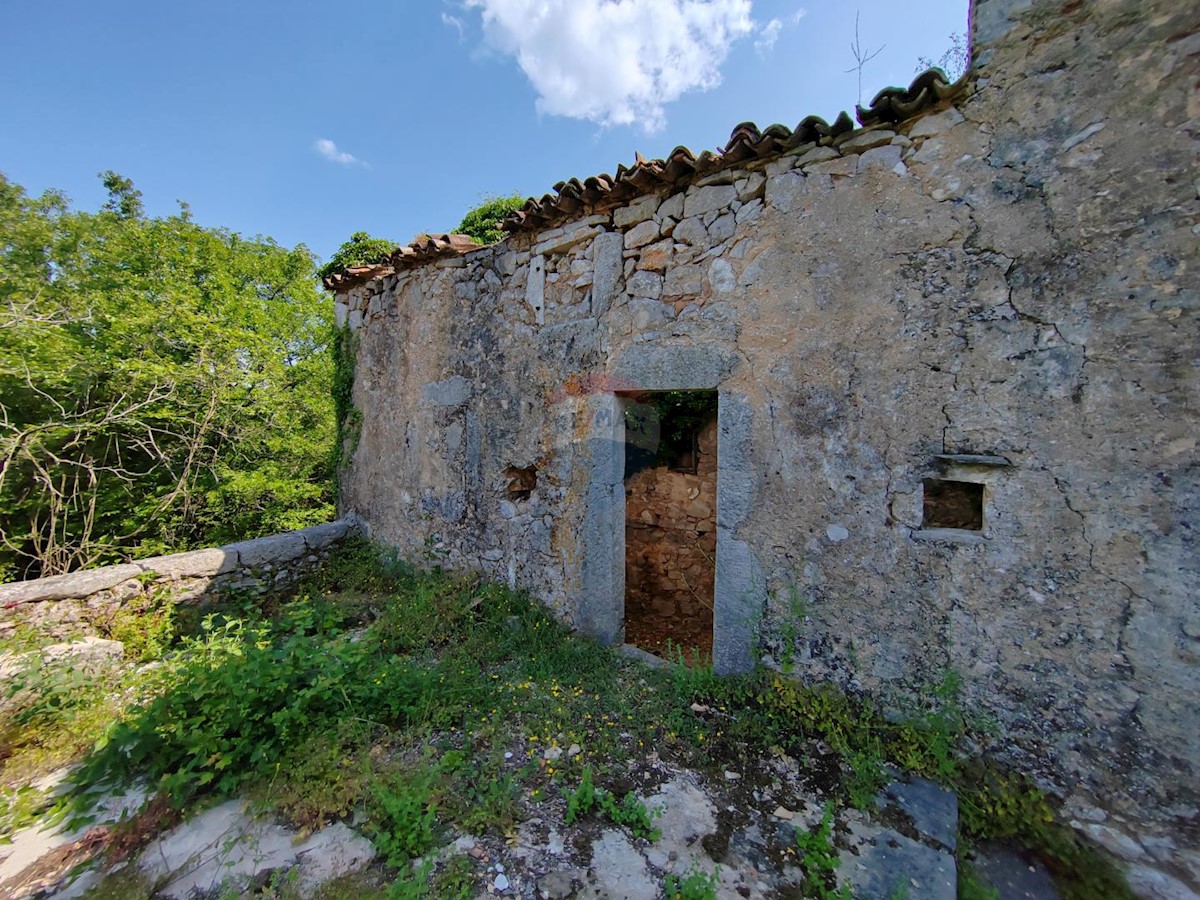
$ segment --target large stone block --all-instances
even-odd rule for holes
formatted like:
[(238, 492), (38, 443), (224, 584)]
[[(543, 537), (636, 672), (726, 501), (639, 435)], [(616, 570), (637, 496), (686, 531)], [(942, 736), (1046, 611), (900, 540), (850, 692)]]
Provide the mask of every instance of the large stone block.
[(325, 549), (347, 537), (355, 528), (354, 522), (344, 519), (340, 519), (332, 522), (312, 526), (298, 531), (303, 537), (309, 550), (318, 550)]
[(615, 299), (622, 274), (624, 238), (620, 232), (606, 232), (597, 236), (592, 243), (593, 265), (592, 314), (598, 318), (606, 313)]
[(198, 577), (209, 577), (233, 571), (238, 565), (237, 555), (218, 548), (209, 548), (185, 553), (168, 555), (139, 560), (137, 564), (145, 573), (151, 573), (168, 580)]
[(650, 390), (678, 390), (715, 389), (733, 372), (737, 364), (736, 354), (731, 350), (720, 346), (658, 345), (650, 347), (633, 345), (626, 350), (613, 363), (613, 374), (632, 387)]
[(143, 571), (137, 564), (123, 564), (4, 585), (0, 585), (0, 608), (34, 602), (84, 598), (115, 587), (123, 582), (140, 577)]
[(240, 566), (253, 568), (268, 564), (277, 565), (290, 562), (307, 554), (308, 548), (302, 532), (296, 531), (251, 540), (228, 545), (222, 548), (225, 552), (237, 555)]
[(737, 198), (737, 188), (733, 185), (714, 185), (706, 187), (690, 190), (685, 197), (683, 213), (685, 217), (691, 217), (702, 216), (711, 211), (722, 210), (730, 206)]

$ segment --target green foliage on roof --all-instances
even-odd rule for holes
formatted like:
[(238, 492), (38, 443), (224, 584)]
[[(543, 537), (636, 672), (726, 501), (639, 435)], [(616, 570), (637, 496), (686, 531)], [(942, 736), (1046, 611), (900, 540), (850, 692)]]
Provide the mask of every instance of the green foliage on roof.
[(376, 238), (363, 231), (359, 231), (352, 234), (349, 240), (343, 243), (329, 260), (317, 270), (317, 276), (322, 279), (353, 266), (378, 264), (387, 262), (397, 245), (394, 241), (382, 238)]
[(499, 224), (512, 212), (520, 209), (525, 199), (515, 194), (510, 196), (494, 196), (486, 198), (484, 202), (467, 213), (454, 232), (471, 236), (476, 242), (484, 245), (496, 243), (506, 236)]

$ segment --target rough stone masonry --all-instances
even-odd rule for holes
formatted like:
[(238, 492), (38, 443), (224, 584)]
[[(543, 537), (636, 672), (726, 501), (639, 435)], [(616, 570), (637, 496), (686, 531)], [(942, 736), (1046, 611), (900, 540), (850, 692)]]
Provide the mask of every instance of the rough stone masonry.
[[(620, 641), (624, 595), (623, 390), (712, 389), (719, 391), (715, 659), (722, 672), (791, 659), (799, 676), (889, 698), (919, 692), (951, 668), (963, 674), (969, 703), (999, 727), (992, 752), (1062, 794), (1077, 826), (1130, 863), (1141, 884), (1199, 885), (1200, 601), (1197, 333), (1200, 248), (1200, 6), (1175, 0), (977, 0), (972, 11), (973, 74), (953, 99), (892, 104), (904, 117), (866, 117), (866, 128), (741, 130), (774, 151), (705, 157), (708, 174), (693, 177), (677, 159), (624, 171), (624, 192), (602, 200), (614, 179), (560, 185), (560, 197), (532, 203), (505, 242), (473, 251), (457, 240), (403, 248), (388, 265), (336, 280), (338, 319), (353, 331), (358, 430), (343, 478), (343, 507), (384, 542), (529, 589), (566, 620), (604, 640)], [(980, 528), (941, 521), (927, 491), (979, 506)], [(784, 629), (797, 595), (803, 598), (804, 619)]]

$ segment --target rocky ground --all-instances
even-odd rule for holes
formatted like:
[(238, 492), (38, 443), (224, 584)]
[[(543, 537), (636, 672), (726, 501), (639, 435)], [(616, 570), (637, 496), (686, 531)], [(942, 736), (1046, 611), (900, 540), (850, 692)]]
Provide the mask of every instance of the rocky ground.
[[(448, 841), (432, 860), (466, 859), (475, 894), (535, 898), (620, 898), (652, 900), (663, 896), (668, 875), (691, 884), (696, 896), (747, 898), (821, 896), (810, 891), (799, 858), (795, 835), (820, 827), (823, 806), (787, 787), (789, 759), (775, 759), (765, 766), (778, 777), (779, 791), (743, 790), (741, 773), (725, 772), (725, 783), (713, 783), (697, 772), (676, 770), (648, 758), (645, 777), (665, 779), (643, 795), (659, 835), (651, 841), (595, 819), (565, 826), (560, 810), (546, 805), (533, 810), (508, 839), (464, 834)], [(371, 890), (389, 880), (370, 841), (343, 822), (304, 836), (236, 798), (216, 805), (152, 838), (135, 856), (105, 871), (97, 852), (108, 836), (105, 821), (75, 832), (37, 825), (16, 834), (0, 867), (0, 892), (11, 898), (139, 897), (184, 898), (271, 895), (314, 896), (332, 881), (332, 890)], [(957, 809), (953, 795), (924, 780), (891, 783), (880, 795), (873, 814), (847, 809), (834, 819), (831, 846), (838, 880), (855, 898), (956, 898)], [(1057, 898), (1057, 894), (1045, 871), (998, 847), (975, 864), (1006, 898)], [(106, 805), (104, 818), (136, 815), (146, 796), (136, 789)], [(796, 810), (775, 802), (785, 798)]]
[[(496, 585), (408, 568), (361, 544), (334, 558), (322, 574), (283, 597), (189, 619), (152, 608), (116, 627), (66, 641), (0, 631), (0, 899), (221, 900), (240, 897), (393, 900), (412, 898), (815, 898), (819, 900), (1011, 900), (1130, 900), (1117, 870), (1053, 821), (1051, 800), (1013, 773), (974, 769), (963, 749), (977, 740), (954, 698), (952, 678), (902, 718), (888, 718), (869, 703), (766, 670), (739, 679), (717, 678), (704, 666), (671, 664), (629, 647), (622, 655), (570, 634), (537, 605)], [(1055, 866), (1053, 883), (1038, 859)]]
[[(837, 806), (835, 797), (813, 787), (830, 773), (803, 769), (799, 760), (779, 751), (738, 770), (697, 771), (672, 764), (650, 751), (627, 770), (629, 787), (648, 812), (655, 834), (644, 835), (594, 814), (566, 823), (568, 802), (523, 796), (519, 818), (507, 835), (443, 833), (443, 847), (412, 862), (413, 872), (455, 871), (454, 896), (652, 900), (663, 896), (734, 898), (804, 897), (951, 900), (958, 896), (958, 810), (955, 795), (930, 781), (909, 777), (888, 783), (868, 810)], [(353, 826), (358, 815), (309, 833), (290, 828), (275, 812), (238, 797), (198, 810), (179, 823), (139, 785), (102, 799), (92, 822), (75, 829), (42, 820), (17, 831), (0, 851), (0, 896), (11, 898), (168, 898), (405, 896), (386, 890), (397, 874), (383, 865), (372, 842)], [(1059, 897), (1045, 870), (999, 844), (971, 854), (984, 898), (989, 883), (999, 899)], [(84, 659), (115, 652), (113, 646), (92, 640), (70, 648)], [(52, 794), (64, 780), (65, 769), (34, 785)], [(552, 746), (541, 755), (547, 765), (565, 754)], [(508, 754), (514, 772), (521, 761)], [(712, 712), (697, 705), (698, 717)]]

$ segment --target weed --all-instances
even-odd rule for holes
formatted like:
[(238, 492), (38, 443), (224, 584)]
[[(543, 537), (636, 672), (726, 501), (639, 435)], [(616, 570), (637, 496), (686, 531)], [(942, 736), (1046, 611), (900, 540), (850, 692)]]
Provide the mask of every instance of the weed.
[(7, 716), (14, 725), (30, 729), (49, 728), (70, 721), (74, 713), (92, 704), (110, 686), (112, 671), (108, 666), (77, 666), (68, 658), (57, 660), (46, 660), (38, 653), (27, 654), (21, 669), (9, 680), (4, 705)]
[(1023, 778), (998, 771), (994, 767), (978, 765), (968, 771), (966, 781), (959, 794), (961, 830), (966, 834), (976, 839), (1005, 838), (1040, 834), (1053, 824), (1054, 814), (1046, 796), (1043, 792)]
[(1000, 900), (999, 891), (981, 882), (969, 861), (960, 860), (957, 870), (957, 892), (959, 900)]
[(432, 704), (433, 687), (426, 669), (395, 659), (370, 642), (351, 642), (334, 634), (301, 605), (284, 616), (282, 628), (266, 623), (210, 616), (205, 619), (202, 637), (184, 640), (181, 651), (166, 662), (161, 675), (162, 691), (127, 719), (113, 725), (99, 749), (71, 776), (76, 787), (84, 790), (135, 774), (148, 775), (179, 804), (205, 790), (228, 795), (250, 780), (271, 775), (276, 760), (318, 731), (335, 728), (339, 721), (354, 719), (396, 724), (424, 714)]
[(316, 830), (336, 820), (346, 818), (365, 795), (374, 773), (367, 757), (371, 727), (357, 720), (341, 722), (334, 731), (316, 733), (286, 752), (276, 763), (271, 778), (260, 782), (250, 794), (259, 803), (274, 805), (293, 825), (306, 830)]
[(448, 860), (442, 869), (438, 871), (433, 880), (433, 896), (441, 900), (471, 900), (475, 895), (475, 886), (476, 878), (473, 864), (468, 857), (455, 855)]
[(579, 787), (566, 793), (567, 807), (565, 822), (570, 825), (583, 816), (595, 812), (606, 817), (615, 824), (627, 827), (635, 837), (643, 837), (651, 841), (657, 840), (660, 832), (652, 826), (653, 815), (633, 792), (629, 792), (618, 802), (613, 793), (594, 786), (592, 768), (587, 765), (583, 771)]
[(430, 880), (434, 870), (433, 860), (424, 860), (417, 866), (408, 866), (386, 891), (386, 900), (425, 900), (429, 898), (440, 900), (432, 891)]
[(122, 688), (132, 686), (116, 665), (101, 663), (80, 666), (70, 658), (44, 659), (40, 652), (27, 653), (20, 668), (0, 691), (0, 744), (7, 752), (0, 763), (6, 780), (12, 783), (47, 773), (67, 763), (95, 742), (105, 727), (117, 714), (121, 704), (118, 695)]
[(593, 785), (593, 774), (590, 766), (584, 768), (580, 784), (577, 788), (566, 793), (567, 805), (565, 816), (565, 821), (568, 825), (572, 824), (579, 818), (589, 813), (595, 808), (597, 801), (595, 789)]
[(919, 700), (918, 708), (888, 734), (888, 753), (904, 770), (922, 774), (944, 783), (950, 783), (958, 776), (961, 759), (958, 749), (962, 736), (967, 732), (967, 720), (959, 701), (962, 685), (961, 675), (952, 669), (947, 669), (935, 687)]
[(798, 728), (802, 734), (820, 736), (836, 752), (841, 755), (851, 771), (847, 786), (851, 803), (858, 808), (867, 808), (885, 779), (885, 754), (882, 734), (888, 726), (874, 708), (866, 702), (856, 703), (831, 686), (809, 687), (774, 676), (757, 694), (757, 702), (771, 714), (777, 715), (794, 729)]
[(469, 834), (479, 834), (489, 830), (502, 836), (510, 833), (516, 824), (519, 811), (516, 784), (512, 774), (500, 772), (500, 761), (496, 758), (467, 760), (457, 751), (452, 751), (441, 761), (445, 777), (443, 811), (446, 818), (456, 823)]
[(838, 857), (832, 843), (832, 833), (834, 817), (834, 809), (832, 803), (826, 805), (821, 821), (813, 831), (796, 831), (796, 846), (802, 857), (801, 861), (804, 874), (803, 888), (806, 896), (820, 900), (851, 900), (850, 887), (833, 888), (838, 864)]
[(126, 656), (140, 662), (148, 662), (161, 659), (175, 642), (177, 635), (175, 604), (156, 591), (144, 605), (119, 608), (106, 631), (108, 637), (122, 643)]
[(330, 350), (333, 360), (333, 374), (331, 392), (334, 402), (336, 437), (330, 460), (335, 492), (339, 489), (341, 469), (347, 465), (357, 447), (361, 432), (362, 413), (353, 403), (353, 389), (357, 350), (357, 338), (349, 326), (343, 326), (335, 331)]
[(1097, 897), (1115, 900), (1133, 900), (1133, 895), (1115, 864), (1083, 842), (1074, 832), (1056, 822), (1054, 812), (1047, 795), (1023, 776), (1000, 771), (993, 766), (977, 763), (966, 768), (959, 781), (960, 829), (969, 840), (1016, 839), (1039, 855), (1055, 879), (1063, 900), (1086, 900)]
[(794, 661), (797, 641), (800, 635), (801, 624), (806, 620), (810, 610), (810, 601), (802, 595), (794, 582), (788, 585), (787, 611), (781, 626), (781, 656), (780, 663), (782, 672), (787, 675), (794, 671)]
[(82, 900), (149, 900), (154, 894), (154, 885), (141, 871), (137, 866), (127, 866), (119, 871), (109, 874), (82, 895)]
[[(301, 896), (300, 887), (300, 870), (297, 866), (273, 871), (265, 885), (259, 890), (254, 892), (256, 896), (268, 900), (300, 900)], [(241, 900), (245, 893), (237, 888), (231, 888), (228, 892), (229, 900)]]
[(685, 876), (680, 877), (669, 873), (664, 880), (663, 890), (666, 900), (716, 900), (716, 890), (719, 880), (716, 872), (708, 873), (693, 864)]
[(675, 693), (681, 697), (696, 699), (710, 698), (720, 693), (723, 687), (721, 680), (715, 673), (711, 665), (692, 667), (688, 665), (682, 649), (672, 643), (668, 647), (668, 658), (671, 664), (670, 671)]
[[(1047, 797), (1020, 780), (963, 763), (959, 743), (970, 722), (958, 701), (959, 679), (949, 672), (899, 720), (888, 720), (870, 700), (852, 698), (830, 686), (812, 688), (764, 671), (736, 678), (717, 678), (710, 667), (689, 668), (676, 650), (673, 667), (648, 672), (590, 641), (573, 636), (542, 607), (520, 594), (470, 578), (418, 570), (366, 541), (351, 540), (286, 599), (236, 599), (189, 627), (183, 607), (177, 622), (183, 633), (154, 670), (136, 678), (113, 675), (82, 683), (73, 674), (30, 669), (0, 710), (0, 741), (19, 752), (4, 762), (4, 775), (93, 742), (105, 721), (117, 718), (72, 778), (79, 793), (139, 774), (179, 806), (205, 795), (249, 790), (307, 829), (347, 816), (365, 799), (369, 830), (398, 880), (387, 890), (392, 897), (453, 896), (467, 882), (466, 862), (414, 871), (407, 861), (434, 846), (441, 823), (507, 835), (516, 823), (522, 793), (539, 802), (563, 783), (568, 823), (592, 814), (653, 839), (653, 816), (633, 793), (620, 795), (595, 784), (621, 775), (627, 757), (660, 748), (682, 762), (724, 763), (774, 750), (804, 756), (820, 740), (839, 756), (849, 773), (842, 783), (854, 805), (870, 805), (891, 763), (958, 788), (962, 799), (963, 838), (1010, 837), (1040, 849), (1052, 871), (1064, 879), (1064, 897), (1128, 897), (1115, 872), (1054, 821)], [(832, 812), (812, 834), (798, 837), (809, 895), (827, 899), (842, 895), (833, 889)], [(39, 800), (12, 792), (0, 797), (0, 821), (26, 822)], [(129, 625), (148, 649), (167, 640), (164, 626), (130, 620)], [(414, 765), (405, 748), (436, 745), (443, 756)], [(669, 885), (678, 893), (704, 890), (691, 872)], [(544, 750), (574, 743), (585, 752), (552, 759)], [(132, 686), (137, 703), (115, 698)], [(507, 754), (529, 756), (507, 764)]]
[(436, 802), (434, 798), (434, 788), (437, 772), (431, 769), (419, 769), (389, 778), (372, 786), (368, 832), (388, 866), (399, 869), (410, 860), (420, 856), (434, 846), (436, 837)]
[(372, 866), (339, 877), (321, 885), (312, 896), (310, 900), (387, 900), (387, 886), (381, 886), (380, 868)]
[(871, 807), (876, 796), (887, 780), (887, 773), (881, 746), (878, 739), (868, 738), (863, 745), (849, 749), (844, 752), (844, 758), (850, 769), (850, 775), (846, 783), (847, 792), (851, 805), (858, 809), (867, 810)]
[(46, 793), (31, 786), (22, 784), (12, 788), (0, 786), (0, 846), (11, 842), (10, 835), (32, 824), (48, 808), (49, 800)]

